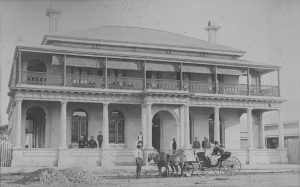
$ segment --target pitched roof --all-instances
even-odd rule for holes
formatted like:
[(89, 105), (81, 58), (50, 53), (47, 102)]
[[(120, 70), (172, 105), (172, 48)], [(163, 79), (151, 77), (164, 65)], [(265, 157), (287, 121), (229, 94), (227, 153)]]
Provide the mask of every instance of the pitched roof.
[(244, 51), (236, 49), (226, 46), (217, 44), (213, 44), (207, 41), (183, 35), (165, 31), (150, 29), (134, 27), (120, 26), (101, 26), (101, 27), (71, 32), (65, 33), (49, 34), (44, 37), (51, 37), (72, 39), (79, 40), (107, 41), (114, 42), (130, 44), (145, 44), (169, 47), (176, 47), (188, 49), (208, 50), (215, 51), (240, 53), (241, 55), (245, 53)]

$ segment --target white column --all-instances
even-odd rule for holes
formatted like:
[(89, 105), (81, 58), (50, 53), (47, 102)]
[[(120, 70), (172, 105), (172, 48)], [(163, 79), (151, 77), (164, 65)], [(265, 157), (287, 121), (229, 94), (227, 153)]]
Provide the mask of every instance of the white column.
[(180, 124), (176, 124), (176, 137), (177, 145), (177, 149), (179, 149), (181, 144), (181, 124), (179, 123)]
[(184, 128), (185, 136), (184, 143), (185, 147), (183, 148), (191, 148), (190, 141), (190, 134), (189, 130), (190, 132), (189, 123), (189, 105), (184, 105)]
[(277, 148), (282, 149), (284, 148), (284, 138), (283, 125), (282, 110), (280, 109), (278, 109), (278, 133), (279, 143), (279, 147)]
[(103, 103), (103, 130), (102, 128), (103, 136), (103, 148), (108, 148), (109, 142), (109, 126), (108, 111), (108, 105), (110, 104), (106, 103)]
[(143, 140), (143, 147), (146, 147), (147, 143), (147, 137), (146, 139), (147, 135), (147, 111), (146, 113), (147, 109), (145, 104), (142, 104), (141, 107), (141, 120), (142, 124)]
[(221, 143), (220, 140), (220, 130), (219, 115), (219, 107), (215, 107), (214, 110), (214, 141), (219, 141), (217, 142)]
[(185, 134), (185, 130), (184, 126), (185, 122), (185, 117), (184, 113), (185, 115), (184, 111), (185, 113), (184, 108), (184, 106), (182, 106), (184, 105), (180, 106), (180, 117), (181, 121), (179, 122), (181, 123), (180, 126), (181, 126), (180, 131), (180, 137), (181, 135), (180, 140), (181, 138), (180, 144), (180, 148), (184, 148), (185, 143), (184, 145), (185, 139), (184, 141)]
[(253, 136), (252, 121), (252, 110), (251, 108), (247, 108), (247, 119), (248, 135), (248, 148), (251, 149), (253, 148)]
[(147, 142), (146, 147), (148, 149), (153, 149), (152, 142), (152, 116), (151, 105), (152, 104), (148, 103), (146, 105), (146, 114), (147, 122), (146, 126), (147, 124), (147, 127), (146, 144)]
[(61, 101), (61, 116), (60, 133), (60, 148), (67, 148), (67, 139), (66, 141), (67, 133), (66, 121), (67, 115), (66, 117), (67, 102), (65, 101)]
[(21, 148), (21, 139), (22, 133), (21, 135), (22, 129), (21, 131), (22, 125), (21, 127), (22, 115), (22, 100), (16, 100), (16, 105), (17, 119), (15, 131), (16, 132), (15, 137), (16, 142), (15, 146), (18, 148)]
[(264, 129), (263, 116), (263, 112), (261, 112), (259, 113), (260, 125), (260, 147), (263, 149), (265, 149), (265, 133)]

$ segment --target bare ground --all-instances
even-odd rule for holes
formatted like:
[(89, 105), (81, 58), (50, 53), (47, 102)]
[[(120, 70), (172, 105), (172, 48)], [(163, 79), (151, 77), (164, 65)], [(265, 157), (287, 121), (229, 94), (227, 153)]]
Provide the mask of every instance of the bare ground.
[(74, 184), (70, 185), (56, 184), (49, 185), (31, 184), (26, 184), (26, 181), (23, 180), (23, 176), (19, 173), (13, 174), (5, 174), (1, 175), (1, 187), (10, 186), (20, 186), (24, 187), (35, 186), (46, 186), (48, 187), (53, 186), (57, 187), (62, 186), (86, 186), (90, 187), (95, 186), (102, 186), (123, 187), (127, 186), (134, 187), (163, 187), (170, 186), (174, 187), (209, 186), (250, 186), (254, 187), (261, 186), (300, 186), (300, 172), (287, 172), (285, 173), (252, 173), (242, 174), (235, 176), (229, 176), (221, 175), (219, 176), (212, 174), (206, 176), (178, 177), (161, 178), (161, 177), (150, 175), (147, 176), (143, 175), (141, 179), (135, 179), (135, 177), (131, 172), (129, 175), (115, 176), (106, 177), (107, 181), (106, 183), (98, 184)]

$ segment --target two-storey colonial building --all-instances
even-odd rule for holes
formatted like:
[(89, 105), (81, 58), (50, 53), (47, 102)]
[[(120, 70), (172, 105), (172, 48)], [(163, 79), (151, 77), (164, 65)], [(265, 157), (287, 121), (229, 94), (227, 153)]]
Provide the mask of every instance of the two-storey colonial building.
[[(154, 149), (169, 152), (169, 142), (175, 137), (179, 148), (190, 150), (193, 137), (208, 137), (211, 141), (218, 140), (237, 155), (243, 163), (286, 162), (286, 154), (282, 132), (282, 126), (280, 89), (279, 85), (261, 85), (261, 76), (268, 73), (279, 71), (280, 67), (271, 65), (241, 60), (245, 52), (215, 43), (215, 33), (218, 28), (210, 23), (207, 28), (211, 42), (163, 31), (131, 27), (103, 26), (99, 28), (64, 34), (46, 34), (40, 46), (16, 46), (9, 84), (10, 103), (7, 110), (14, 148), (12, 165), (17, 166), (41, 166), (96, 165), (104, 164), (127, 165), (134, 163), (133, 153), (138, 132), (143, 131), (145, 155)], [(262, 124), (262, 112), (278, 110), (279, 118), (279, 150), (266, 150), (264, 142), (264, 128)], [(86, 139), (97, 135), (100, 130), (104, 133), (103, 149), (77, 149), (77, 143), (81, 135)], [(239, 120), (242, 113), (247, 113), (248, 136), (248, 150), (240, 150), (240, 131)]]

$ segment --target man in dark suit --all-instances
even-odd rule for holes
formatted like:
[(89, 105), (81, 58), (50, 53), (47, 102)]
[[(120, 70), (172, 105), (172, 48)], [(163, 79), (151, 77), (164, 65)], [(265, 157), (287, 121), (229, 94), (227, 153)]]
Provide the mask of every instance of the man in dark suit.
[(103, 137), (102, 132), (103, 131), (99, 131), (99, 135), (97, 136), (98, 146), (99, 144), (99, 149), (102, 148)]
[(84, 136), (80, 136), (80, 138), (78, 142), (78, 147), (81, 148), (85, 148), (86, 146), (86, 141), (84, 140)]
[(87, 144), (88, 148), (97, 148), (97, 144), (95, 140), (94, 141), (94, 136), (91, 136), (91, 138), (88, 142)]

